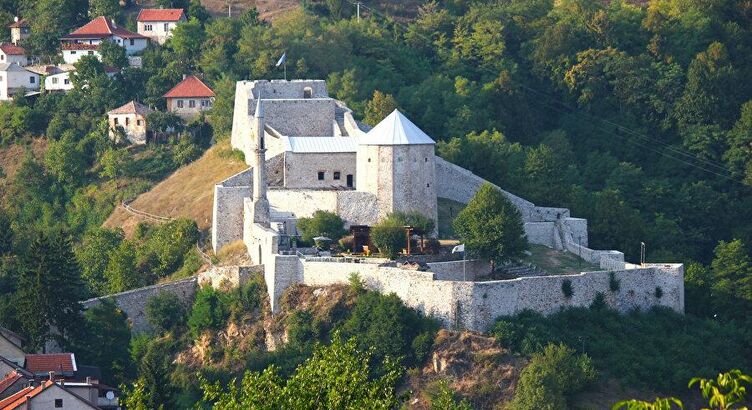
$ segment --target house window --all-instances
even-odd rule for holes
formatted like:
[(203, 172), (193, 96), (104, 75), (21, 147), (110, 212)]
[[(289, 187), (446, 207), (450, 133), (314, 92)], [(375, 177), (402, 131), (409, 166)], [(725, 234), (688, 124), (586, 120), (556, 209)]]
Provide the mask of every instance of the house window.
[(64, 79), (64, 84), (66, 85), (70, 84), (70, 80), (67, 78)]
[(95, 53), (92, 51), (88, 51), (87, 55), (88, 53), (88, 55), (92, 55)]
[(206, 107), (208, 105), (207, 102), (208, 104), (207, 100), (201, 100), (201, 105), (202, 107)]
[(164, 31), (167, 32), (169, 31), (169, 23), (164, 23)]
[(142, 124), (142, 120), (137, 120), (137, 126), (141, 126)]
[(5, 55), (0, 54), (0, 61), (4, 61), (5, 59)]
[(116, 116), (114, 119), (114, 123), (116, 126), (119, 125), (119, 120)]
[(318, 180), (324, 180), (325, 178), (325, 172), (323, 171), (318, 171)]
[(336, 180), (340, 180), (340, 175), (341, 175), (339, 171), (335, 171), (333, 174), (333, 179)]
[(63, 406), (63, 399), (56, 399), (55, 398), (54, 403), (55, 408), (62, 408)]
[(52, 84), (58, 84), (58, 80), (60, 79), (53, 77), (51, 80)]
[(3, 81), (3, 77), (1, 75), (0, 77), (0, 81)]
[(152, 26), (151, 24), (148, 24), (144, 25), (144, 31), (152, 31)]
[(76, 51), (75, 50), (71, 50), (70, 53), (71, 55), (75, 55), (76, 53)]
[(30, 76), (29, 79), (30, 84), (35, 84), (36, 82), (36, 78), (34, 76)]
[(184, 107), (183, 100), (177, 100), (177, 106), (178, 108), (182, 108)]
[(130, 39), (130, 44), (131, 46), (135, 45), (135, 39)]
[(128, 126), (129, 126), (129, 119), (127, 116), (125, 119), (125, 125)]
[(189, 108), (195, 108), (195, 100), (189, 100)]

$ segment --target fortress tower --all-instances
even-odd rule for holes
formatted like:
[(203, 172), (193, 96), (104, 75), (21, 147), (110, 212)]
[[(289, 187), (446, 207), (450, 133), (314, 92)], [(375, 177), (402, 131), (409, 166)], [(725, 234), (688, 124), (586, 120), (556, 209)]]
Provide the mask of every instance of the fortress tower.
[(357, 150), (357, 159), (356, 186), (357, 190), (372, 193), (377, 199), (379, 219), (392, 212), (399, 211), (406, 212), (417, 211), (437, 222), (437, 204), (435, 158), (435, 141), (396, 109), (381, 122), (364, 136), (360, 137)]

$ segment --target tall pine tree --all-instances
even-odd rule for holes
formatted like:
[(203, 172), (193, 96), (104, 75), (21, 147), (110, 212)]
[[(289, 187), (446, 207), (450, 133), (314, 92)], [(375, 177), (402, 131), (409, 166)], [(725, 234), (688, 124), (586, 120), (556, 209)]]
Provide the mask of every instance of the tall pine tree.
[(19, 317), (23, 318), (22, 327), (32, 349), (43, 349), (47, 341), (55, 341), (61, 346), (66, 346), (80, 333), (82, 320), (80, 302), (83, 295), (83, 286), (80, 275), (80, 269), (71, 248), (70, 240), (61, 233), (52, 235), (40, 233), (29, 248), (24, 263), (24, 268), (19, 279), (18, 302)]

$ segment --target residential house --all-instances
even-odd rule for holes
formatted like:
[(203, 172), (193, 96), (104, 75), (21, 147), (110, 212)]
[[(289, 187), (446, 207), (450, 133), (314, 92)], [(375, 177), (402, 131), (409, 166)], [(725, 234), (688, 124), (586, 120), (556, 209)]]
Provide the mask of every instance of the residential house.
[[(68, 64), (63, 64), (56, 66), (40, 66), (26, 67), (31, 71), (35, 72), (43, 76), (44, 92), (66, 92), (72, 90), (74, 87), (71, 78), (72, 73), (74, 73), (76, 69), (74, 65)], [(119, 71), (117, 68), (109, 67), (105, 67), (105, 71), (109, 78), (113, 78)]]
[(48, 354), (29, 354), (25, 355), (24, 369), (38, 377), (44, 377), (50, 375), (50, 372), (56, 376), (70, 380), (74, 380), (76, 372), (78, 369), (74, 353), (50, 353)]
[(11, 34), (11, 42), (16, 45), (19, 45), (21, 42), (29, 37), (31, 33), (31, 28), (29, 23), (24, 19), (20, 19), (17, 17), (14, 18), (14, 23), (9, 26)]
[(167, 110), (185, 119), (190, 119), (194, 118), (203, 111), (209, 110), (212, 106), (215, 94), (202, 80), (195, 76), (191, 75), (186, 77), (163, 96), (166, 100)]
[(159, 44), (164, 44), (171, 36), (172, 32), (178, 24), (187, 20), (183, 9), (142, 9), (137, 18), (137, 32), (155, 41)]
[(139, 34), (131, 32), (119, 26), (113, 21), (102, 16), (95, 19), (64, 37), (61, 38), (61, 45), (64, 61), (69, 64), (73, 64), (79, 60), (82, 56), (89, 55), (93, 55), (101, 58), (97, 48), (102, 41), (111, 41), (126, 49), (126, 55), (134, 55), (144, 50), (148, 45), (149, 38)]
[(14, 95), (23, 91), (34, 91), (39, 90), (39, 85), (40, 79), (39, 74), (28, 70), (15, 63), (0, 63), (0, 101), (5, 101), (12, 100)]
[(26, 55), (26, 52), (24, 48), (14, 44), (10, 43), (0, 43), (0, 63), (15, 63), (21, 66), (26, 66), (31, 64), (31, 57)]
[(147, 121), (146, 116), (154, 111), (147, 106), (135, 101), (131, 101), (126, 104), (107, 113), (109, 126), (109, 137), (119, 143), (119, 132), (118, 128), (122, 128), (127, 140), (134, 144), (146, 144), (148, 131)]
[(12, 371), (0, 377), (0, 400), (9, 397), (29, 385), (29, 379), (21, 371), (13, 370)]
[(5, 410), (28, 409), (52, 409), (77, 410), (100, 409), (87, 399), (75, 393), (69, 389), (63, 384), (50, 380), (46, 380), (38, 384), (34, 383), (24, 388), (12, 395), (4, 399), (0, 400), (0, 409)]

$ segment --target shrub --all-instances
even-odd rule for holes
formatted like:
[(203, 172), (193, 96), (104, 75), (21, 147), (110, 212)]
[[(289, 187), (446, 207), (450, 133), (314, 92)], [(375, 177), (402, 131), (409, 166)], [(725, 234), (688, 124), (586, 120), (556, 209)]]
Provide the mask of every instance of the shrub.
[(573, 288), (571, 280), (567, 279), (563, 280), (561, 287), (562, 291), (562, 292), (566, 298), (571, 298), (573, 295)]
[(402, 249), (406, 247), (406, 232), (402, 225), (398, 225), (393, 221), (385, 220), (371, 227), (370, 236), (371, 240), (382, 255), (390, 259), (396, 258), (400, 251)]
[(530, 362), (522, 371), (515, 393), (513, 401), (513, 408), (521, 410), (530, 409), (549, 409), (553, 410), (567, 408), (567, 399), (581, 390), (596, 378), (597, 373), (590, 358), (583, 354), (577, 355), (574, 350), (562, 344), (548, 344), (542, 352), (533, 355)]
[[(418, 364), (430, 348), (426, 348), (428, 341), (432, 341), (438, 326), (433, 320), (422, 316), (412, 309), (405, 306), (401, 300), (395, 294), (383, 295), (377, 292), (367, 292), (358, 298), (349, 319), (344, 322), (342, 328), (343, 332), (347, 337), (356, 336), (359, 346), (363, 349), (373, 348), (375, 363), (380, 363), (388, 356), (393, 358), (404, 357), (405, 363), (409, 366)], [(424, 333), (428, 333), (416, 342), (415, 338)]]
[(205, 330), (217, 330), (226, 323), (228, 313), (221, 297), (220, 292), (208, 286), (198, 290), (188, 321), (188, 324), (191, 334), (194, 338), (199, 336)]
[(654, 296), (659, 299), (662, 298), (663, 294), (663, 291), (661, 287), (656, 287), (655, 289)]
[(606, 308), (605, 295), (601, 292), (597, 292), (595, 297), (593, 301), (590, 306), (591, 309), (596, 310), (604, 309)]
[(323, 236), (331, 239), (337, 241), (348, 233), (344, 229), (344, 221), (335, 213), (327, 211), (318, 210), (309, 218), (300, 218), (297, 222), (297, 227), (301, 233), (301, 238), (304, 242), (311, 243), (314, 237)]
[(181, 301), (175, 294), (168, 292), (162, 292), (150, 298), (147, 302), (145, 312), (147, 320), (157, 332), (162, 333), (172, 330), (181, 325), (185, 322), (185, 310)]
[(352, 272), (349, 276), (348, 280), (349, 284), (349, 288), (351, 292), (356, 295), (360, 295), (366, 291), (365, 284), (357, 272)]
[(620, 288), (620, 280), (617, 279), (614, 272), (609, 272), (609, 288), (611, 292), (615, 293), (619, 292)]
[(342, 249), (347, 252), (352, 252), (354, 249), (354, 237), (353, 235), (349, 235), (344, 237), (339, 240), (339, 244)]
[(430, 396), (430, 410), (470, 410), (473, 408), (467, 400), (458, 400), (454, 392), (450, 389), (446, 380), (440, 380), (437, 386), (437, 391)]
[(318, 339), (320, 335), (320, 330), (314, 321), (311, 312), (306, 310), (296, 310), (286, 319), (288, 343), (294, 348), (297, 347), (301, 347), (311, 343)]
[(406, 212), (398, 212), (389, 213), (385, 219), (394, 225), (403, 226), (411, 226), (415, 228), (416, 234), (423, 235), (431, 235), (435, 227), (435, 222), (421, 213), (416, 211)]

